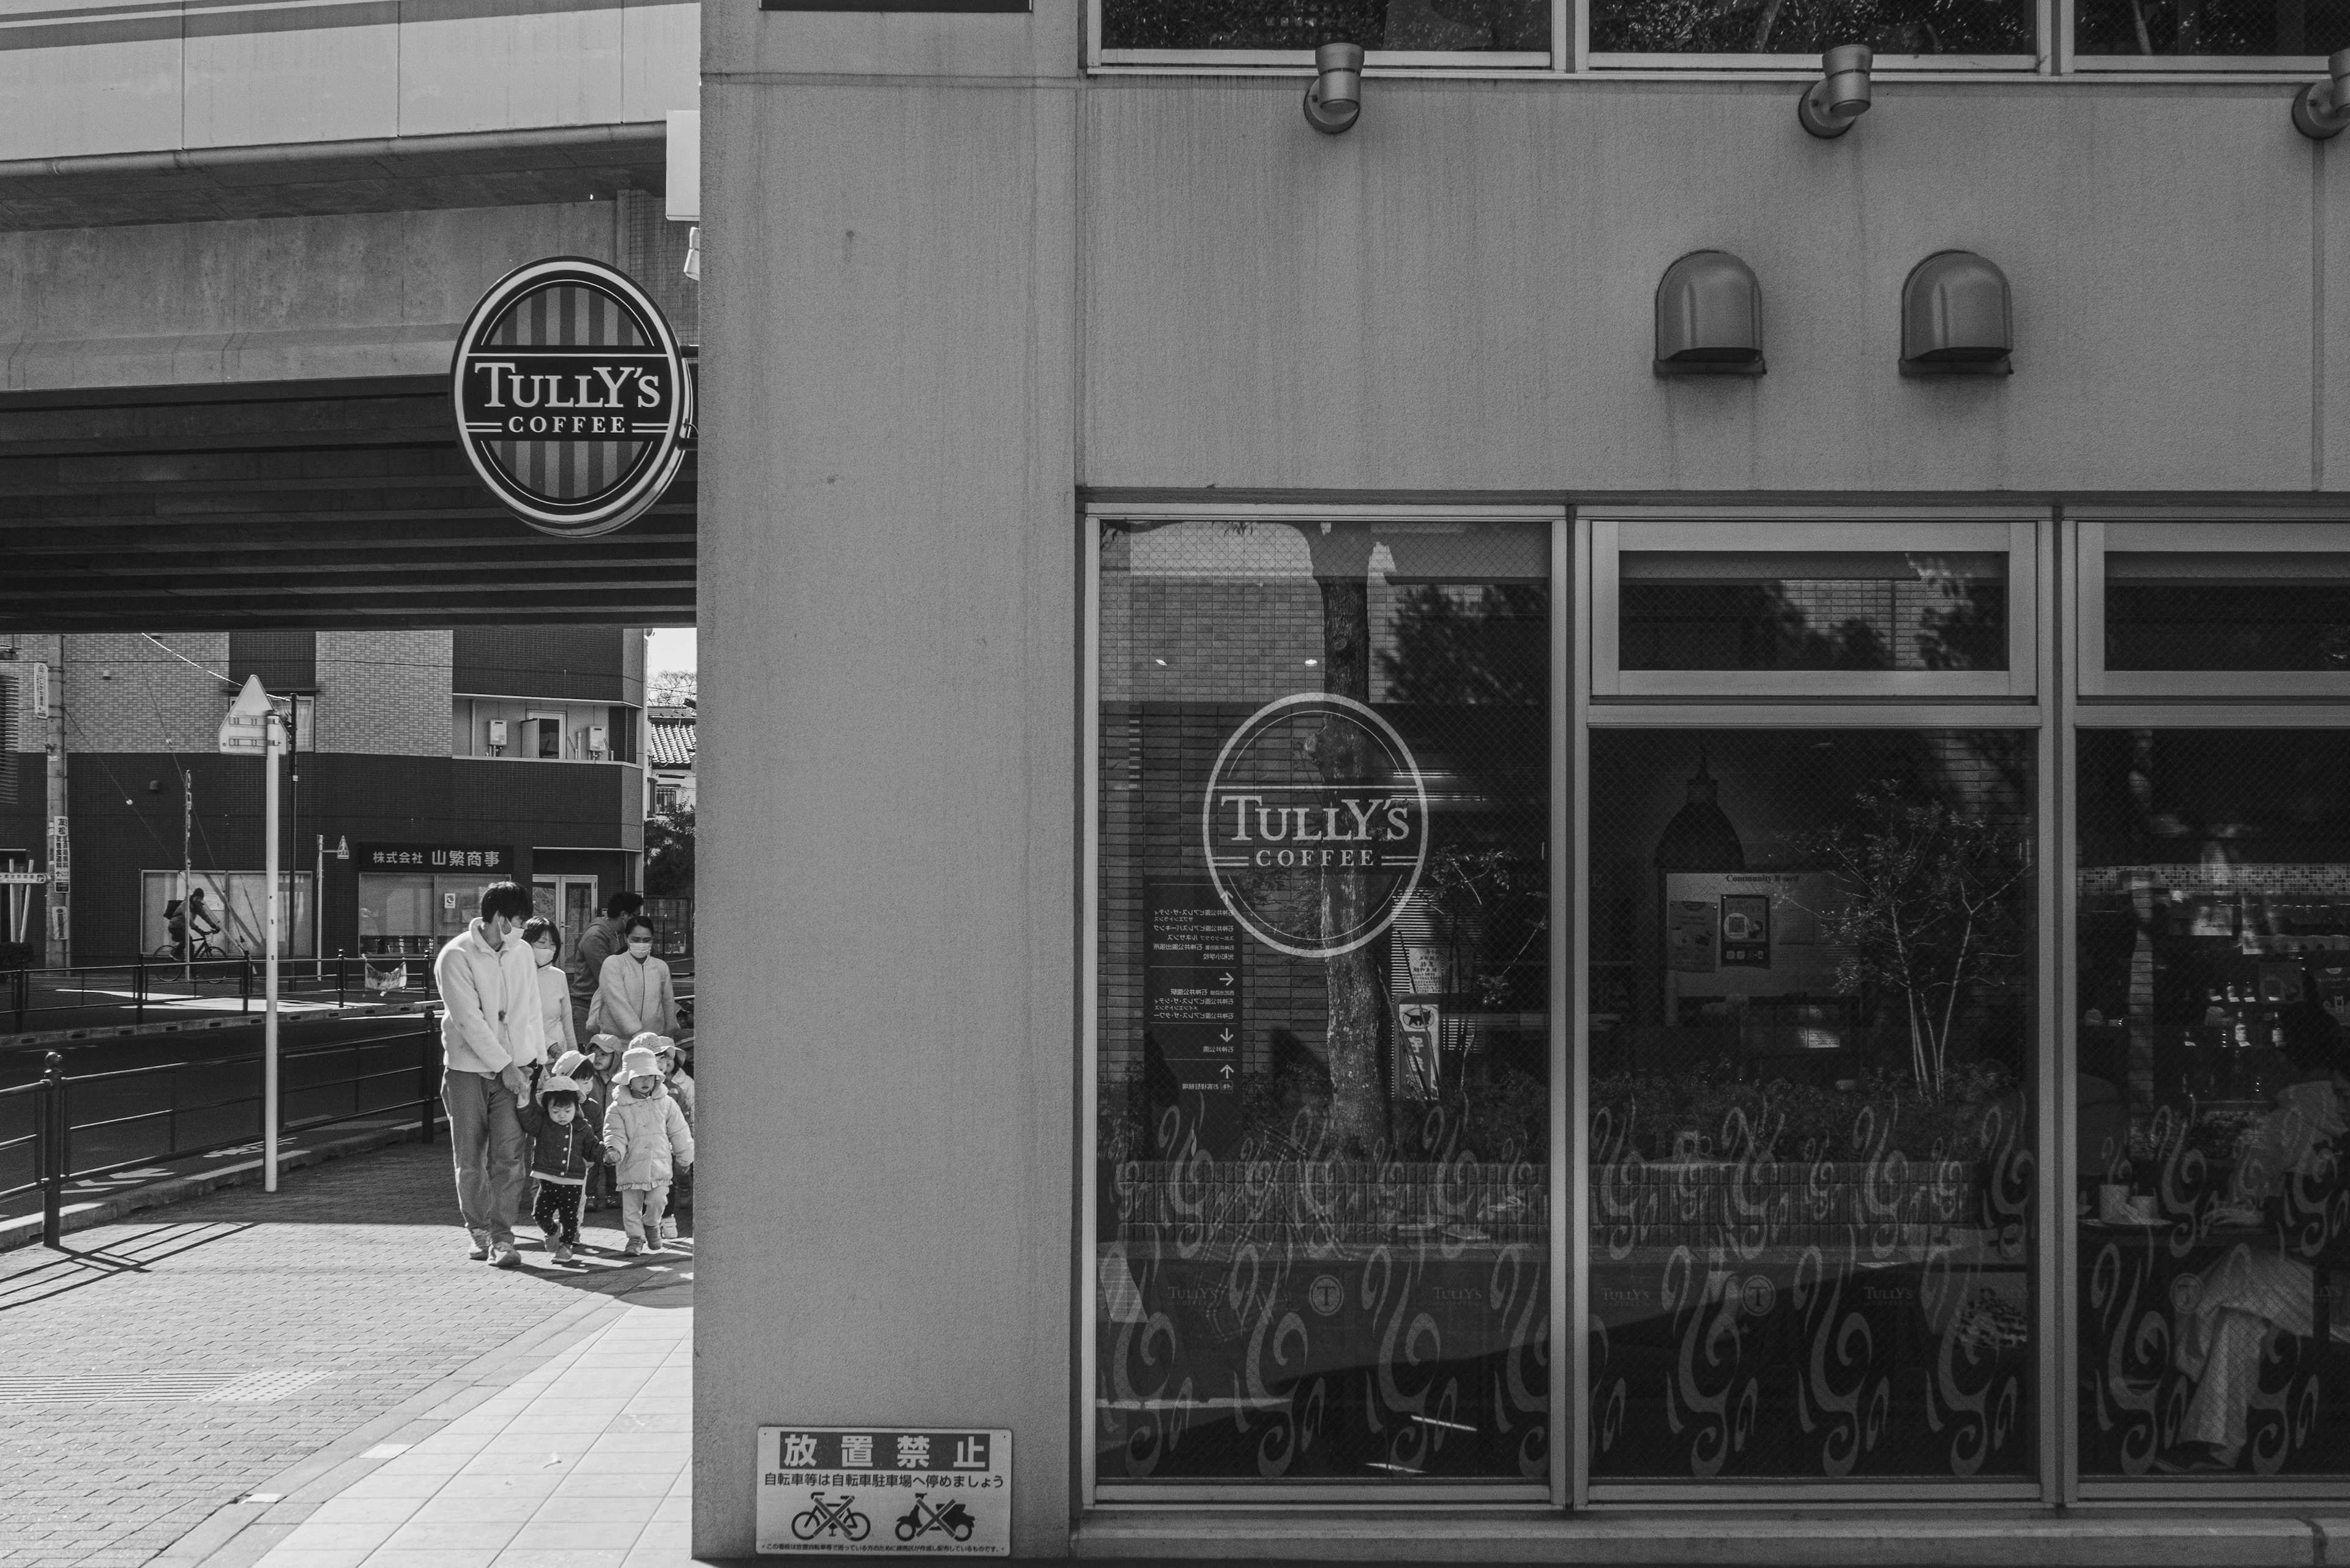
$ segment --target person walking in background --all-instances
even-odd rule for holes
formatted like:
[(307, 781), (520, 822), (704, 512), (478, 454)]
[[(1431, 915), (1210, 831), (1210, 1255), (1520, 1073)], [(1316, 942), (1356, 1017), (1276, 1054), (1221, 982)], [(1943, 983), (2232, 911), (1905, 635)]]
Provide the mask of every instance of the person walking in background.
[(625, 949), (625, 923), (641, 910), (645, 902), (641, 894), (625, 890), (617, 893), (606, 903), (603, 919), (591, 924), (579, 937), (569, 972), (576, 1042), (582, 1049), (594, 1032), (588, 1026), (588, 1016), (606, 960)]
[(628, 1041), (643, 1033), (672, 1036), (676, 1030), (677, 1008), (671, 972), (665, 961), (652, 954), (654, 933), (651, 922), (640, 915), (629, 917), (625, 922), (626, 950), (604, 961), (596, 994), (588, 1016), (589, 1034), (611, 1033)]
[(695, 1153), (692, 1136), (677, 1104), (667, 1093), (654, 1052), (634, 1045), (624, 1055), (604, 1127), (605, 1158), (613, 1168), (621, 1195), (626, 1255), (663, 1252), (660, 1220), (675, 1171), (691, 1166)]
[(541, 1081), (536, 1103), (521, 1107), (522, 1122), (533, 1139), (529, 1168), (538, 1186), (532, 1216), (545, 1236), (552, 1262), (570, 1265), (579, 1243), (579, 1221), (587, 1178), (602, 1165), (603, 1146), (584, 1110), (581, 1085), (558, 1073), (550, 1073)]
[(436, 954), (432, 970), (442, 1003), (442, 1032), (444, 1054), (442, 1097), (449, 1117), (460, 1212), (473, 1242), (470, 1257), (509, 1269), (520, 1267), (512, 1222), (527, 1180), (527, 1146), (518, 1112), (530, 1092), (523, 1064), (545, 1054), (540, 998), (529, 949), (515, 937), (532, 909), (529, 894), (511, 880), (491, 885), (482, 895), (479, 916)]

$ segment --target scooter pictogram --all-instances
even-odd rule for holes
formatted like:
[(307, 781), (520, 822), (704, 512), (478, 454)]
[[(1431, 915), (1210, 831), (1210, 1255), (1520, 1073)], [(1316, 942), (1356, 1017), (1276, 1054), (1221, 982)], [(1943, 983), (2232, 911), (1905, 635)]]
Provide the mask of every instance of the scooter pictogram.
[(868, 1517), (850, 1508), (855, 1494), (844, 1494), (835, 1502), (827, 1503), (822, 1492), (810, 1493), (810, 1508), (792, 1518), (791, 1526), (795, 1537), (802, 1541), (813, 1540), (817, 1534), (843, 1534), (851, 1542), (862, 1541), (869, 1532), (870, 1523)]
[(896, 1537), (901, 1542), (909, 1542), (922, 1534), (934, 1531), (946, 1532), (957, 1542), (968, 1541), (976, 1524), (961, 1501), (951, 1501), (942, 1511), (926, 1504), (927, 1492), (917, 1492), (912, 1509), (896, 1521)]

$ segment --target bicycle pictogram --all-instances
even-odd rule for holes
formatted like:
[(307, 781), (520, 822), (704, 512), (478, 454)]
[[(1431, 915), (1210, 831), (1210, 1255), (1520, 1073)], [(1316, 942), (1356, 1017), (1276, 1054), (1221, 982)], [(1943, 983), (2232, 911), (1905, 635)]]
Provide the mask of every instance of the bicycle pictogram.
[(870, 1520), (852, 1508), (854, 1494), (843, 1494), (837, 1501), (827, 1503), (823, 1492), (810, 1493), (810, 1507), (792, 1519), (791, 1528), (795, 1539), (810, 1541), (820, 1533), (845, 1535), (849, 1542), (862, 1541), (869, 1533)]
[(929, 1493), (917, 1491), (912, 1508), (896, 1521), (896, 1537), (901, 1542), (910, 1542), (919, 1536), (934, 1531), (945, 1532), (956, 1542), (967, 1542), (975, 1528), (975, 1522), (960, 1501), (951, 1501), (941, 1511), (926, 1503)]

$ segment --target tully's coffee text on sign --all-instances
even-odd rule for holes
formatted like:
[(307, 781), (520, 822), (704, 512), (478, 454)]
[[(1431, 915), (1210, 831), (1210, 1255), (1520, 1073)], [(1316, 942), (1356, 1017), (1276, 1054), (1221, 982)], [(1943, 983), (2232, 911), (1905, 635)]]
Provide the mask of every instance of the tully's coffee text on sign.
[(658, 501), (678, 472), (692, 426), (693, 387), (681, 348), (658, 306), (629, 277), (603, 264), (577, 258), (552, 258), (518, 269), (488, 291), (464, 326), (452, 369), (452, 395), (465, 452), (483, 482), (507, 509), (539, 531), (568, 536), (594, 535), (622, 526)]
[(1203, 795), (1202, 845), (1216, 892), (1232, 917), (1257, 940), (1290, 956), (1326, 960), (1363, 946), (1388, 929), (1417, 886), (1428, 848), (1428, 798), (1420, 770), (1399, 733), (1370, 707), (1344, 696), (1310, 691), (1281, 699), (1257, 711), (1227, 738)]

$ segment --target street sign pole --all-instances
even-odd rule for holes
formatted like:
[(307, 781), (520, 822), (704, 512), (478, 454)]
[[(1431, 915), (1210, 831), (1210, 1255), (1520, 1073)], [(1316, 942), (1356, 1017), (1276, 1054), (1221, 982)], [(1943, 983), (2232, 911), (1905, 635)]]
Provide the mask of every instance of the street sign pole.
[(286, 739), (280, 717), (257, 676), (250, 676), (219, 727), (218, 746), (222, 754), (260, 754), (265, 765), (265, 1079), (264, 1108), (265, 1191), (277, 1191), (279, 1099), (278, 1025), (278, 947), (283, 921), (280, 906), (279, 784), (280, 760), (286, 751)]
[(282, 925), (279, 836), (281, 758), (286, 751), (283, 722), (273, 707), (266, 715), (265, 787), (265, 866), (266, 898), (265, 1049), (265, 1192), (275, 1193), (278, 1188), (280, 1103), (279, 1044), (279, 948)]

